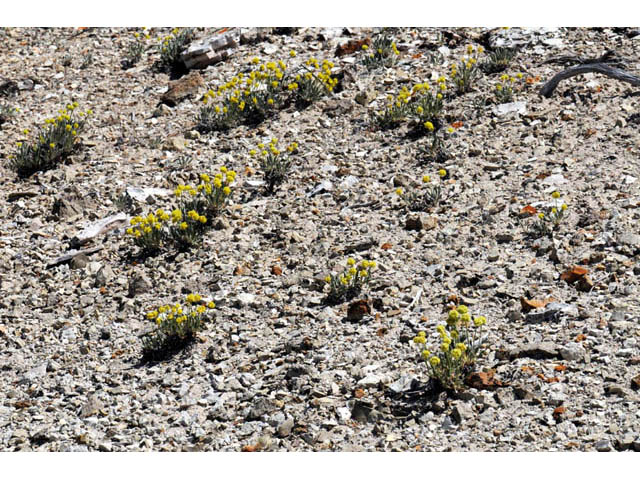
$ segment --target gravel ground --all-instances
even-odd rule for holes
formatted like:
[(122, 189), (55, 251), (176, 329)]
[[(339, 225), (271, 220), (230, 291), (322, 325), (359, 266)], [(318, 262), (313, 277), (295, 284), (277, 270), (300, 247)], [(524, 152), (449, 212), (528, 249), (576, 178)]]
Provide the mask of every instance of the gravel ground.
[[(151, 67), (158, 58), (157, 39), (169, 30), (154, 29), (140, 63), (125, 71), (120, 64), (132, 40), (133, 29), (0, 29), (0, 104), (21, 109), (1, 124), (0, 229), (0, 448), (5, 451), (640, 451), (640, 360), (638, 311), (639, 115), (637, 88), (592, 72), (563, 81), (549, 99), (538, 94), (540, 87), (565, 66), (542, 62), (564, 54), (596, 59), (608, 48), (627, 59), (626, 71), (639, 72), (637, 29), (390, 29), (400, 52), (397, 65), (368, 71), (356, 53), (337, 56), (337, 46), (377, 34), (365, 28), (274, 30), (234, 49), (226, 60), (197, 71), (204, 82), (192, 81), (193, 95), (169, 106), (161, 102), (171, 79)], [(258, 125), (204, 134), (195, 129), (203, 93), (245, 68), (253, 57), (301, 63), (311, 57), (331, 60), (340, 83), (337, 92), (300, 111), (292, 105)], [(481, 74), (470, 93), (446, 95), (442, 131), (452, 126), (444, 159), (425, 160), (426, 138), (412, 135), (407, 124), (385, 132), (373, 127), (369, 117), (404, 86), (437, 79), (464, 55), (468, 44), (491, 51), (501, 45), (520, 47), (506, 73), (524, 73), (512, 104), (491, 103), (500, 73)], [(200, 172), (215, 173), (223, 164), (238, 171), (232, 199), (197, 249), (140, 258), (125, 230), (128, 217), (173, 205), (170, 193), (179, 183), (196, 183)], [(422, 329), (430, 346), (437, 344), (435, 328), (457, 300), (487, 319), (485, 353), (475, 370), (494, 374), (495, 383), (454, 393), (436, 389), (412, 339)], [(93, 110), (79, 148), (63, 166), (21, 180), (6, 165), (18, 141), (71, 100)], [(216, 302), (215, 316), (187, 349), (162, 362), (141, 362), (141, 336), (154, 326), (143, 314), (164, 301), (179, 301), (192, 291)], [(368, 302), (365, 315), (347, 315), (349, 302), (328, 306), (323, 278), (349, 258), (375, 260), (379, 265), (359, 299)], [(271, 196), (263, 191), (259, 164), (247, 152), (272, 137), (300, 143), (300, 154), (284, 184)], [(426, 173), (443, 188), (441, 204), (424, 212), (407, 212), (395, 190), (417, 184)], [(544, 209), (555, 190), (569, 207), (554, 236), (534, 237), (526, 207)], [(81, 232), (111, 216), (113, 228), (85, 240)], [(88, 250), (82, 255), (55, 262), (73, 249)], [(213, 30), (195, 29), (197, 40), (211, 37)]]

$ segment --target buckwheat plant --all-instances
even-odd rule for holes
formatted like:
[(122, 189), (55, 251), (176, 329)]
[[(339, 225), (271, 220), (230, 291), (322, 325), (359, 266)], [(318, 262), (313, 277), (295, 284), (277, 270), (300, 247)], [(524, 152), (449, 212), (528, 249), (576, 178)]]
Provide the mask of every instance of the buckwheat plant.
[(326, 303), (335, 304), (355, 298), (369, 282), (371, 277), (371, 273), (377, 266), (376, 261), (362, 260), (358, 263), (352, 258), (347, 258), (346, 267), (340, 274), (329, 274), (324, 279), (330, 289), (326, 298)]
[(257, 156), (264, 176), (268, 192), (273, 193), (276, 186), (284, 182), (286, 178), (292, 162), (292, 155), (298, 153), (298, 143), (292, 142), (287, 148), (287, 154), (277, 149), (278, 140), (274, 137), (269, 144), (265, 145), (261, 143), (257, 145), (257, 149), (250, 150), (249, 154), (253, 157)]
[(168, 234), (167, 230), (168, 222), (171, 217), (162, 209), (158, 209), (155, 214), (151, 213), (145, 216), (136, 216), (130, 219), (130, 226), (125, 232), (133, 238), (134, 244), (140, 248), (144, 254), (151, 254), (156, 252), (161, 249), (167, 240)]
[(179, 185), (174, 191), (175, 196), (180, 205), (180, 210), (186, 212), (193, 210), (200, 212), (212, 217), (218, 215), (221, 210), (228, 201), (232, 193), (231, 185), (235, 182), (236, 172), (227, 168), (226, 166), (221, 166), (219, 172), (215, 174), (212, 179), (207, 173), (200, 174), (200, 184), (195, 187), (190, 185)]
[(390, 67), (396, 64), (399, 54), (395, 41), (390, 38), (385, 34), (378, 34), (373, 40), (371, 46), (365, 45), (362, 46), (363, 57), (362, 59), (363, 65), (367, 67), (368, 70), (384, 67)]
[(93, 57), (93, 53), (89, 52), (82, 57), (82, 61), (79, 68), (83, 70), (87, 68), (92, 65), (94, 60)]
[(129, 45), (127, 53), (121, 63), (124, 70), (134, 67), (141, 59), (146, 48), (145, 41), (149, 39), (150, 35), (145, 31), (141, 32), (135, 32), (133, 35), (133, 39)]
[(430, 122), (425, 122), (424, 126), (426, 130), (431, 132), (430, 136), (431, 140), (424, 146), (419, 147), (418, 151), (424, 162), (443, 162), (449, 159), (451, 156), (447, 150), (449, 146), (446, 137), (454, 133), (453, 127), (448, 127), (446, 131), (441, 130), (436, 132), (433, 128), (433, 124), (429, 125)]
[(395, 98), (390, 94), (387, 98), (388, 102), (385, 109), (378, 112), (373, 112), (373, 122), (379, 128), (383, 130), (394, 128), (398, 126), (407, 119), (411, 112), (411, 108), (409, 104), (411, 94), (407, 87), (403, 87), (402, 89)]
[(443, 95), (447, 88), (445, 76), (441, 76), (438, 80), (435, 88), (433, 88), (427, 83), (420, 83), (413, 86), (411, 100), (411, 111), (419, 124), (424, 126), (429, 130), (425, 122), (429, 122), (433, 127), (433, 123), (436, 122), (443, 108)]
[(210, 320), (210, 311), (216, 307), (213, 301), (205, 302), (199, 294), (188, 294), (185, 300), (185, 306), (179, 303), (162, 305), (146, 313), (145, 318), (155, 323), (156, 329), (142, 337), (143, 349), (143, 358), (150, 360), (161, 359), (183, 348), (194, 339), (196, 332), (202, 330), (206, 321)]
[(132, 237), (135, 245), (139, 247), (143, 255), (153, 255), (166, 246), (175, 244), (182, 252), (199, 244), (207, 227), (207, 217), (192, 209), (184, 212), (179, 209), (174, 209), (170, 214), (159, 208), (155, 213), (150, 213), (146, 216), (135, 216), (130, 221), (131, 226), (125, 232)]
[(510, 76), (506, 74), (501, 75), (498, 82), (495, 86), (495, 97), (498, 104), (512, 102), (513, 100), (514, 89), (513, 86), (515, 83), (523, 78), (523, 73), (518, 73), (514, 76)]
[(313, 57), (308, 60), (305, 63), (295, 76), (292, 82), (286, 87), (296, 95), (296, 103), (300, 106), (308, 106), (321, 98), (327, 94), (332, 92), (338, 82), (337, 78), (331, 77), (331, 70), (334, 66), (333, 62), (324, 59), (320, 67), (317, 59)]
[[(30, 142), (26, 139), (17, 143), (17, 152), (10, 156), (9, 167), (13, 170), (22, 178), (27, 177), (38, 171), (48, 170), (56, 166), (74, 152), (78, 145), (78, 134), (83, 130), (85, 123), (84, 116), (93, 114), (91, 110), (75, 113), (79, 104), (75, 102), (67, 105), (65, 110), (59, 110), (57, 117), (46, 119), (44, 124), (39, 129), (34, 139)], [(25, 136), (29, 136), (29, 129), (22, 130)]]
[(457, 94), (463, 94), (468, 92), (471, 90), (472, 86), (479, 74), (479, 70), (477, 64), (478, 55), (484, 51), (482, 47), (477, 47), (474, 54), (474, 49), (472, 45), (467, 45), (467, 55), (457, 64), (453, 63), (451, 66), (450, 76), (457, 89)]
[[(317, 59), (312, 58), (293, 72), (283, 60), (262, 62), (256, 57), (250, 61), (253, 66), (248, 74), (241, 72), (236, 75), (228, 82), (220, 86), (215, 90), (209, 90), (202, 99), (203, 104), (198, 115), (198, 130), (204, 132), (224, 130), (234, 127), (242, 123), (257, 124), (272, 115), (285, 104), (291, 101), (299, 106), (307, 106), (325, 95), (331, 93), (337, 84), (337, 79), (331, 76), (332, 62), (325, 60), (320, 64)], [(296, 52), (292, 50), (289, 54), (292, 59), (296, 56)]]
[(6, 104), (1, 104), (0, 107), (0, 126), (4, 123), (9, 121), (19, 110)]
[(185, 216), (180, 209), (174, 209), (171, 215), (172, 224), (169, 230), (171, 237), (179, 249), (183, 251), (198, 246), (201, 242), (205, 231), (210, 225), (206, 216), (198, 213), (197, 211), (192, 209), (187, 211)]
[(422, 330), (412, 341), (422, 347), (421, 357), (427, 365), (430, 377), (440, 383), (444, 389), (458, 391), (464, 388), (464, 378), (469, 374), (478, 357), (482, 352), (482, 348), (485, 338), (480, 336), (482, 328), (486, 323), (486, 318), (482, 316), (471, 317), (466, 306), (462, 305), (450, 311), (447, 318), (446, 325), (439, 324), (436, 329), (441, 341), (438, 353), (433, 353), (424, 347), (426, 343), (426, 333)]
[(566, 211), (568, 207), (566, 203), (560, 203), (559, 198), (560, 200), (561, 194), (557, 191), (552, 192), (552, 197), (554, 200), (554, 205), (550, 207), (545, 208), (546, 212), (538, 212), (536, 220), (533, 224), (533, 233), (538, 236), (543, 235), (551, 235), (558, 229), (562, 222)]
[(424, 175), (422, 179), (423, 186), (421, 190), (414, 190), (397, 188), (395, 192), (402, 201), (405, 207), (406, 208), (411, 211), (425, 211), (438, 205), (441, 198), (441, 187), (439, 183), (434, 183), (429, 175)]
[(497, 73), (505, 70), (516, 54), (516, 50), (511, 48), (498, 47), (496, 50), (490, 53), (485, 61), (481, 63), (480, 67), (483, 72), (487, 74)]
[(255, 67), (247, 74), (240, 72), (225, 84), (221, 85), (215, 90), (209, 90), (203, 97), (203, 103), (198, 116), (198, 130), (204, 132), (225, 130), (243, 123), (257, 124), (272, 115), (283, 103), (286, 97), (286, 91), (283, 87), (283, 82), (287, 66), (283, 61), (261, 63), (259, 58), (255, 57), (251, 62)]
[(160, 48), (160, 58), (158, 66), (162, 70), (167, 72), (178, 73), (185, 69), (184, 64), (180, 58), (181, 52), (185, 49), (195, 36), (193, 29), (189, 28), (176, 28), (172, 29), (171, 33), (163, 38)]

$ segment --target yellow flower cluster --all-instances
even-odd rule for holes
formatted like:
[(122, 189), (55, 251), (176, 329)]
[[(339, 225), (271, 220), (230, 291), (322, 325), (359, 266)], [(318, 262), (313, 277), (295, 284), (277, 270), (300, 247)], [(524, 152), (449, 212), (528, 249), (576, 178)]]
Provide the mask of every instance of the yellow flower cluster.
[[(77, 133), (84, 127), (84, 121), (78, 118), (92, 113), (91, 109), (85, 112), (76, 112), (79, 103), (74, 102), (66, 105), (64, 109), (58, 110), (58, 115), (44, 120), (43, 124), (39, 129), (37, 137), (32, 144), (22, 142), (18, 145), (19, 151), (12, 158), (11, 167), (21, 175), (25, 176), (39, 170), (50, 168), (70, 153), (75, 149)], [(24, 136), (29, 134), (29, 129), (23, 129)]]
[(268, 90), (272, 91), (278, 88), (284, 76), (287, 66), (283, 61), (260, 63), (260, 61), (256, 56), (252, 61), (257, 67), (247, 75), (241, 72), (234, 76), (231, 80), (224, 84), (219, 86), (216, 91), (210, 90), (203, 96), (203, 103), (207, 104), (209, 100), (223, 102), (222, 108), (219, 104), (216, 113), (228, 113), (229, 107), (242, 111), (249, 105), (255, 105), (262, 101), (261, 95), (266, 85)]
[[(190, 327), (199, 326), (199, 317), (206, 313), (207, 309), (214, 309), (216, 305), (212, 300), (203, 305), (201, 294), (189, 294), (186, 298), (187, 305), (183, 307), (180, 303), (170, 304), (166, 304), (159, 307), (146, 313), (145, 317), (149, 320), (155, 321), (158, 326), (165, 327)], [(188, 322), (190, 325), (183, 325)]]
[[(56, 127), (60, 124), (67, 132), (71, 132), (74, 137), (77, 133), (77, 129), (81, 126), (76, 121), (72, 121), (71, 115), (78, 106), (78, 102), (74, 102), (67, 105), (65, 109), (58, 110), (59, 116), (45, 119), (43, 127)], [(23, 133), (28, 134), (28, 129), (24, 129)], [(81, 117), (83, 112), (78, 112)], [(90, 110), (86, 113), (89, 114)]]
[(214, 175), (213, 180), (207, 173), (202, 173), (200, 176), (201, 183), (196, 187), (195, 186), (179, 184), (174, 191), (175, 197), (180, 197), (185, 193), (194, 198), (199, 193), (203, 193), (209, 202), (214, 204), (213, 207), (217, 208), (223, 199), (231, 194), (231, 189), (229, 185), (234, 182), (237, 174), (234, 170), (229, 170), (226, 166), (222, 166), (219, 172)]
[[(370, 271), (378, 266), (375, 261), (362, 260), (357, 266), (356, 261), (352, 258), (347, 259), (347, 268), (343, 273), (336, 277), (337, 279), (343, 286), (348, 287), (359, 279), (363, 279), (368, 277)], [(334, 278), (331, 274), (324, 278), (326, 283), (333, 284), (334, 282)]]
[[(334, 66), (333, 62), (326, 60), (326, 59), (322, 61), (321, 65), (319, 65), (318, 60), (313, 57), (305, 62), (305, 65), (313, 70), (318, 70), (315, 73), (307, 72), (305, 78), (310, 81), (314, 75), (319, 80), (329, 92), (332, 92), (338, 82), (337, 78), (331, 77), (331, 70)], [(298, 82), (301, 79), (297, 78)]]
[(126, 233), (135, 237), (136, 238), (151, 234), (155, 230), (161, 230), (163, 222), (167, 221), (172, 217), (161, 209), (158, 209), (155, 214), (151, 213), (146, 216), (147, 217), (137, 216), (131, 218), (130, 223), (131, 227), (126, 230)]
[[(466, 305), (461, 305), (449, 311), (447, 318), (447, 326), (441, 324), (436, 327), (440, 340), (439, 352), (433, 354), (422, 346), (421, 358), (429, 365), (431, 376), (438, 380), (445, 388), (460, 389), (462, 385), (466, 367), (474, 363), (478, 354), (481, 342), (476, 331), (470, 328), (471, 322), (471, 316)], [(413, 340), (415, 344), (422, 345), (426, 344), (426, 334), (421, 330)], [(486, 317), (478, 316), (473, 319), (474, 327), (480, 327), (486, 323)]]
[[(261, 143), (257, 145), (260, 150), (262, 156), (266, 156), (270, 153), (276, 157), (282, 153), (276, 146), (278, 142), (278, 138), (273, 138), (267, 146)], [(293, 142), (287, 146), (287, 150), (290, 154), (298, 150), (298, 142)], [(252, 156), (256, 156), (257, 152), (254, 148), (248, 152)]]
[[(168, 50), (170, 41), (175, 39), (178, 34), (180, 33), (180, 29), (176, 27), (172, 29), (170, 34), (162, 38), (162, 50), (161, 48), (162, 53), (166, 53)], [(148, 36), (145, 37), (148, 38)]]

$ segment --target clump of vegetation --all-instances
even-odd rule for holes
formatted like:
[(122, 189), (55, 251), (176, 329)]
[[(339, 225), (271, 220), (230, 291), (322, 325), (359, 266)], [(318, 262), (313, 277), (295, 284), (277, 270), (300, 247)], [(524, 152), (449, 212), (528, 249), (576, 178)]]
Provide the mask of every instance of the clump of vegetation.
[(124, 58), (121, 62), (122, 68), (126, 70), (135, 66), (141, 59), (146, 47), (145, 41), (150, 38), (150, 34), (145, 31), (141, 32), (135, 32), (133, 35), (133, 39), (130, 43), (126, 54)]
[(384, 67), (390, 67), (396, 64), (399, 54), (395, 41), (385, 34), (384, 33), (376, 36), (372, 41), (371, 46), (364, 44), (362, 48), (363, 55), (362, 62), (369, 70)]
[(507, 103), (513, 101), (514, 90), (513, 86), (517, 81), (522, 79), (523, 75), (522, 73), (517, 73), (516, 76), (510, 76), (506, 74), (501, 75), (498, 82), (495, 86), (495, 96), (497, 103)]
[(230, 198), (232, 193), (231, 186), (235, 180), (237, 173), (225, 166), (221, 166), (220, 171), (211, 178), (208, 174), (204, 173), (200, 175), (200, 183), (196, 187), (189, 185), (180, 185), (175, 189), (174, 193), (180, 204), (181, 210), (185, 211), (194, 210), (202, 212), (212, 217), (218, 215), (220, 211)]
[(471, 45), (467, 45), (467, 54), (458, 64), (454, 63), (451, 66), (450, 76), (457, 90), (457, 93), (461, 95), (470, 91), (475, 81), (479, 74), (479, 69), (477, 65), (477, 61), (478, 55), (484, 51), (482, 47), (475, 48)]
[(145, 216), (135, 216), (130, 221), (130, 226), (126, 232), (132, 238), (135, 245), (140, 248), (142, 255), (151, 255), (168, 246), (174, 245), (180, 250), (187, 250), (199, 245), (206, 230), (211, 227), (210, 219), (217, 215), (232, 194), (230, 185), (234, 182), (237, 173), (222, 166), (221, 171), (212, 178), (206, 173), (200, 175), (200, 184), (195, 187), (190, 185), (179, 185), (174, 191), (178, 206), (169, 213), (159, 209)]
[[(44, 124), (40, 128), (34, 140), (30, 141), (27, 139), (17, 142), (18, 151), (10, 157), (9, 168), (16, 172), (21, 178), (27, 177), (38, 171), (43, 171), (53, 168), (63, 161), (77, 149), (78, 143), (78, 136), (83, 130), (85, 123), (85, 115), (90, 115), (94, 112), (88, 109), (85, 113), (81, 112), (75, 113), (79, 103), (75, 102), (66, 106), (65, 110), (59, 110), (59, 115), (45, 120)], [(26, 129), (22, 131), (27, 136), (30, 130)]]
[[(441, 163), (449, 159), (451, 156), (447, 150), (449, 145), (445, 139), (445, 135), (451, 135), (455, 131), (453, 127), (448, 127), (445, 133), (441, 133), (435, 130), (432, 123), (430, 126), (426, 121), (424, 127), (429, 131), (431, 131), (430, 140), (427, 145), (419, 147), (418, 150), (420, 156), (423, 162), (439, 162)], [(433, 130), (429, 129), (433, 126)]]
[(79, 68), (83, 70), (87, 68), (93, 64), (93, 55), (91, 52), (87, 52), (82, 58), (82, 63), (81, 63)]
[(420, 331), (413, 341), (422, 347), (421, 358), (427, 365), (430, 377), (436, 381), (446, 390), (458, 391), (464, 388), (464, 380), (471, 370), (482, 351), (483, 340), (480, 335), (482, 326), (486, 325), (486, 319), (483, 315), (472, 318), (466, 305), (461, 305), (449, 311), (446, 325), (439, 324), (436, 329), (441, 341), (438, 353), (433, 353), (424, 347), (427, 341), (425, 331)]
[(480, 67), (483, 72), (487, 74), (498, 73), (506, 70), (512, 60), (515, 56), (516, 50), (512, 48), (499, 47), (488, 55), (485, 61), (481, 63)]
[(332, 92), (339, 80), (331, 76), (331, 71), (334, 63), (325, 59), (320, 66), (316, 58), (309, 58), (294, 77), (294, 82), (289, 83), (287, 88), (295, 93), (295, 100), (298, 105), (304, 107), (310, 105), (321, 98), (329, 92)]
[(411, 108), (409, 106), (411, 92), (404, 86), (395, 98), (391, 95), (386, 96), (388, 102), (385, 109), (378, 112), (373, 112), (373, 121), (376, 126), (381, 129), (384, 130), (398, 127), (401, 124), (406, 120), (411, 112)]
[(433, 182), (429, 175), (424, 175), (422, 179), (423, 188), (419, 190), (397, 188), (395, 192), (402, 201), (405, 207), (411, 211), (424, 211), (437, 206), (440, 202), (442, 193), (440, 184)]
[(143, 358), (150, 360), (159, 360), (167, 357), (183, 348), (193, 341), (197, 332), (203, 329), (205, 322), (210, 319), (210, 311), (216, 307), (213, 301), (205, 302), (199, 294), (190, 294), (186, 296), (186, 302), (184, 306), (179, 303), (162, 305), (146, 313), (145, 318), (154, 322), (156, 326), (154, 330), (142, 337), (143, 349)]
[(160, 59), (158, 65), (159, 69), (168, 73), (177, 74), (183, 73), (186, 69), (185, 65), (181, 59), (181, 53), (196, 36), (192, 28), (176, 28), (172, 29), (171, 33), (163, 38), (160, 48)]
[(183, 214), (183, 210), (175, 209), (170, 214), (159, 208), (155, 213), (150, 213), (146, 216), (135, 216), (130, 221), (131, 225), (125, 233), (133, 237), (135, 245), (139, 247), (143, 254), (152, 254), (158, 251), (169, 242), (174, 242), (180, 250), (186, 250), (199, 244), (207, 226), (208, 218), (192, 209)]
[(439, 116), (443, 108), (443, 94), (447, 89), (445, 76), (441, 76), (437, 81), (437, 85), (434, 89), (427, 83), (415, 84), (412, 90), (412, 103), (411, 101), (412, 112), (415, 116), (417, 123), (426, 127), (426, 122), (434, 123), (438, 121)]
[[(198, 116), (198, 130), (204, 132), (226, 130), (241, 124), (258, 124), (279, 110), (283, 105), (292, 102), (301, 107), (307, 106), (333, 91), (338, 81), (331, 74), (332, 62), (325, 60), (320, 64), (317, 59), (312, 58), (292, 73), (284, 61), (261, 63), (259, 58), (255, 57), (251, 62), (253, 66), (248, 74), (240, 72), (228, 82), (220, 86), (215, 90), (209, 90), (203, 97), (203, 103)], [(290, 58), (296, 57), (295, 51), (290, 51)]]
[(258, 150), (254, 149), (250, 150), (249, 154), (253, 157), (257, 156), (262, 170), (268, 192), (272, 193), (275, 191), (275, 187), (283, 183), (286, 178), (291, 165), (292, 159), (291, 155), (298, 153), (298, 143), (292, 142), (287, 148), (287, 154), (277, 149), (278, 140), (274, 137), (269, 144), (265, 145), (261, 143), (257, 145)]
[(1, 104), (0, 107), (0, 126), (4, 123), (8, 122), (19, 110), (18, 109), (7, 104)]
[(554, 231), (558, 230), (563, 220), (568, 207), (566, 203), (561, 203), (560, 200), (561, 194), (557, 191), (555, 191), (551, 194), (554, 201), (554, 205), (543, 209), (547, 212), (538, 211), (536, 220), (533, 224), (533, 233), (535, 236), (552, 235)]
[(347, 258), (346, 267), (340, 274), (330, 274), (325, 277), (325, 281), (329, 287), (329, 291), (325, 302), (332, 304), (336, 304), (351, 299), (360, 294), (364, 286), (368, 284), (371, 278), (371, 273), (377, 266), (376, 261), (362, 260), (358, 263), (352, 258)]
[(388, 103), (384, 109), (373, 113), (373, 123), (379, 128), (384, 130), (397, 127), (406, 120), (412, 120), (422, 133), (433, 132), (440, 123), (439, 118), (444, 106), (444, 93), (447, 89), (445, 77), (440, 77), (437, 81), (435, 86), (431, 87), (427, 82), (414, 85), (410, 91), (407, 87), (403, 87), (395, 98), (391, 94), (387, 98)]

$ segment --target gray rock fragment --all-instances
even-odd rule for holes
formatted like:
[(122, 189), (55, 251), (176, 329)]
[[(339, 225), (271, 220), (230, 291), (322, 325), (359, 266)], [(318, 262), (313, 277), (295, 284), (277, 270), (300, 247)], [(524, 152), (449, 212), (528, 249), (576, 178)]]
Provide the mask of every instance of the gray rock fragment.
[(417, 382), (416, 376), (410, 375), (403, 375), (397, 380), (390, 384), (388, 388), (393, 392), (397, 394), (411, 390)]
[(100, 287), (104, 286), (114, 278), (114, 273), (111, 267), (107, 264), (99, 269), (95, 275), (95, 286)]
[(145, 274), (141, 272), (137, 272), (130, 278), (128, 288), (128, 293), (129, 297), (134, 297), (139, 294), (150, 293), (152, 288), (152, 284), (149, 278)]
[(564, 360), (573, 361), (581, 361), (585, 358), (586, 351), (581, 344), (576, 342), (572, 342), (560, 348), (560, 354)]
[(289, 417), (281, 423), (279, 424), (277, 428), (277, 432), (278, 436), (283, 437), (281, 438), (287, 437), (290, 435), (295, 423), (293, 418)]
[(462, 423), (467, 421), (471, 419), (475, 416), (474, 412), (470, 403), (461, 401), (456, 401), (453, 408), (452, 413), (453, 420), (457, 423)]

